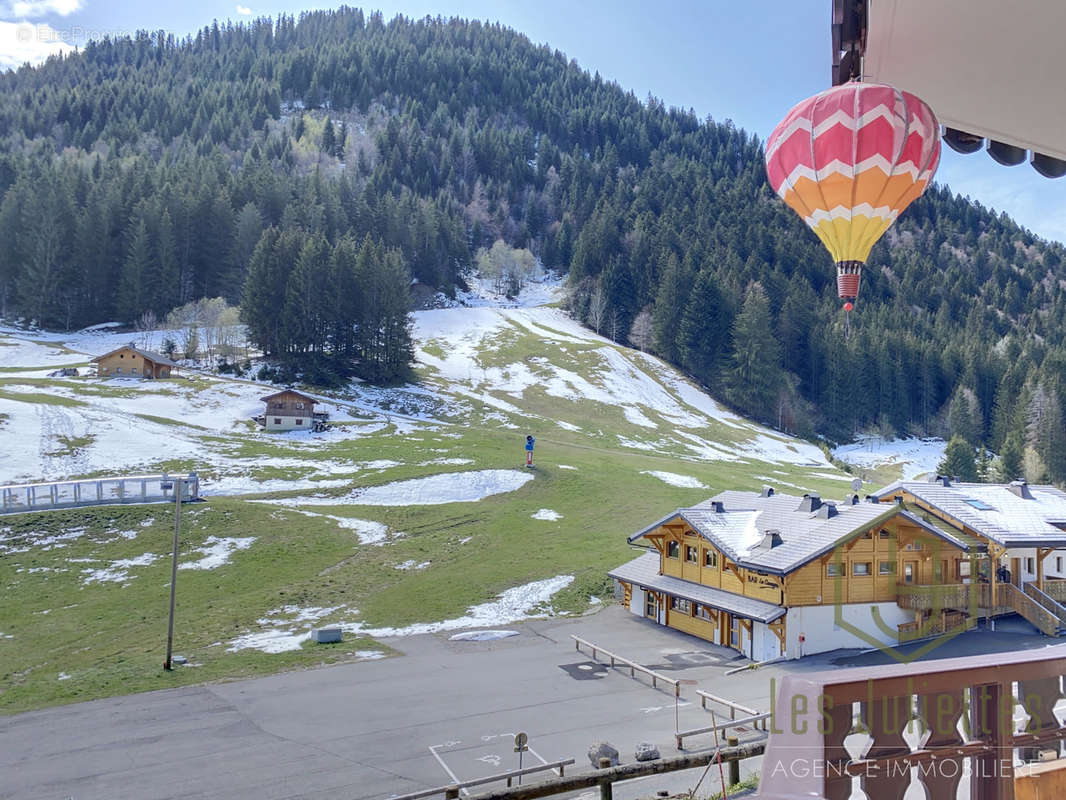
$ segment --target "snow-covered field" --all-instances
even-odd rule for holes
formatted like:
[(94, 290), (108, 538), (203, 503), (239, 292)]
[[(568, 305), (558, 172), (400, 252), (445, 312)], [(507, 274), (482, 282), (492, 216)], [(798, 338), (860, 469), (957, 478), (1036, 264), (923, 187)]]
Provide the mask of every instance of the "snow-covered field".
[(839, 447), (833, 450), (834, 456), (844, 462), (858, 467), (871, 468), (898, 465), (902, 471), (901, 480), (909, 480), (936, 472), (938, 463), (943, 460), (946, 444), (945, 440), (934, 438), (922, 439), (916, 438), (894, 439), (885, 439), (867, 434), (858, 438), (857, 442)]
[[(546, 305), (562, 297), (558, 277), (528, 284), (516, 301), (500, 298), (474, 280), (474, 291), (460, 297), (461, 306), (414, 313), (414, 333), (422, 383), (384, 390), (355, 382), (344, 392), (318, 396), (335, 425), (328, 433), (267, 434), (250, 421), (263, 408), (260, 398), (277, 387), (187, 370), (176, 380), (155, 381), (46, 378), (49, 367), (82, 362), (137, 339), (161, 340), (163, 332), (133, 333), (105, 325), (72, 334), (0, 328), (0, 368), (7, 370), (0, 391), (0, 483), (58, 479), (91, 474), (145, 471), (162, 462), (187, 462), (200, 472), (204, 494), (245, 494), (352, 487), (347, 503), (385, 505), (473, 501), (498, 491), (512, 491), (529, 477), (514, 474), (496, 489), (483, 485), (484, 471), (470, 471), (358, 491), (368, 477), (400, 463), (393, 461), (355, 463), (323, 453), (338, 441), (445, 430), (454, 425), (539, 431), (556, 429), (626, 447), (673, 456), (682, 461), (787, 464), (833, 471), (817, 447), (755, 425), (728, 411), (658, 358), (620, 347), (575, 323), (561, 310)], [(453, 467), (474, 464), (470, 454), (444, 448), (413, 462), (421, 467)], [(287, 450), (290, 455), (258, 456), (241, 454), (248, 443)], [(530, 396), (552, 398), (551, 419), (531, 409)], [(588, 421), (614, 412), (614, 432)]]

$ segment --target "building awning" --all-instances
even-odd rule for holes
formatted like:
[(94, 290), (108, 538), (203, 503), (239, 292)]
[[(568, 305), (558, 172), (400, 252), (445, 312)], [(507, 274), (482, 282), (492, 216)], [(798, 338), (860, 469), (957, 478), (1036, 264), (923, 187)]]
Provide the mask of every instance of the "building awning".
[(773, 604), (669, 576), (658, 575), (660, 557), (658, 553), (649, 552), (609, 572), (610, 577), (656, 591), (661, 592), (759, 622), (769, 623), (785, 615), (787, 609)]

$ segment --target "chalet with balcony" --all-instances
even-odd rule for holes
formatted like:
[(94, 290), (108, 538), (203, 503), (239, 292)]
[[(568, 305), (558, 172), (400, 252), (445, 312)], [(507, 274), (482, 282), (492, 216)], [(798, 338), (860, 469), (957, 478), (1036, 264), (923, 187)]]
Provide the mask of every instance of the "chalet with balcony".
[(966, 580), (913, 594), (907, 601), (917, 610), (934, 606), (959, 609), (963, 604), (977, 605), (983, 614), (1019, 613), (1047, 635), (1061, 635), (1066, 629), (1066, 493), (1052, 486), (1031, 486), (1022, 480), (1006, 484), (962, 483), (940, 475), (930, 482), (910, 481), (895, 483), (870, 496), (874, 500), (904, 508), (950, 534), (978, 541), (988, 556), (980, 565), (980, 572)]
[(144, 378), (153, 379), (168, 378), (175, 375), (179, 365), (160, 354), (134, 347), (131, 343), (90, 360), (97, 365), (97, 373), (98, 377), (117, 378)]
[(623, 605), (635, 614), (734, 649), (757, 661), (781, 657), (793, 658), (840, 648), (894, 644), (947, 628), (972, 626), (972, 620), (961, 611), (917, 610), (899, 601), (915, 587), (969, 581), (986, 555), (982, 541), (946, 525), (936, 524), (898, 504), (863, 502), (854, 494), (842, 503), (825, 502), (815, 494), (786, 495), (766, 486), (761, 493), (725, 491), (694, 507), (678, 509), (629, 537), (629, 543), (648, 547), (648, 552), (608, 573), (616, 582)]
[(289, 431), (296, 430), (321, 431), (327, 428), (328, 412), (315, 412), (316, 399), (303, 393), (291, 389), (287, 389), (261, 398), (266, 404), (265, 413), (254, 418), (269, 431)]

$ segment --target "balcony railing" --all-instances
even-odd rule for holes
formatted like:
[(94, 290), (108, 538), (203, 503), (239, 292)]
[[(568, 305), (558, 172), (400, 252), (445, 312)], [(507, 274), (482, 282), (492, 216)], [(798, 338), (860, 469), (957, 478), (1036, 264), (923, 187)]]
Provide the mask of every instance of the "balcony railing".
[[(1018, 785), (1020, 797), (1056, 797), (1066, 762), (1058, 758), (1066, 729), (1052, 711), (1062, 694), (1062, 682), (1066, 667), (1066, 644), (1040, 650), (998, 654), (993, 661), (986, 655), (907, 664), (902, 663), (786, 676), (777, 691), (758, 797), (768, 800), (843, 800), (852, 796), (857, 784), (866, 797), (878, 800), (914, 795), (935, 798), (955, 798), (964, 776), (970, 783), (970, 797), (979, 800), (1013, 800)], [(912, 782), (919, 783), (918, 792), (908, 791)], [(863, 736), (865, 741), (858, 745), (852, 736)]]
[(953, 633), (967, 630), (976, 626), (976, 619), (960, 612), (947, 612), (928, 620), (903, 623), (898, 626), (898, 639), (900, 643), (904, 643), (945, 633)]

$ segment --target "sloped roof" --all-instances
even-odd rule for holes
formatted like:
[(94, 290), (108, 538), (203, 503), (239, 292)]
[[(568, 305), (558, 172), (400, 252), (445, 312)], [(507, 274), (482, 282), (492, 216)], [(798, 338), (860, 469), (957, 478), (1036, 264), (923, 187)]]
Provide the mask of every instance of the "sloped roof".
[(293, 389), (286, 389), (260, 398), (260, 400), (266, 402), (274, 398), (287, 394), (295, 395), (312, 403), (311, 404), (321, 402), (313, 397)]
[(116, 353), (126, 350), (133, 351), (145, 359), (161, 365), (173, 367), (179, 367), (181, 366), (162, 355), (153, 351), (145, 350), (136, 347), (132, 345), (125, 345), (109, 352), (91, 359), (91, 362), (98, 362)]
[[(898, 515), (962, 549), (972, 549), (973, 544), (957, 534), (953, 535), (896, 506), (877, 503), (836, 504), (836, 515), (828, 517), (816, 511), (799, 511), (803, 498), (783, 493), (767, 497), (751, 492), (725, 491), (694, 507), (675, 511), (629, 537), (631, 543), (676, 517), (683, 519), (697, 532), (712, 543), (729, 559), (744, 567), (774, 574), (786, 574), (829, 552), (839, 544)], [(779, 531), (782, 543), (772, 548), (764, 544), (764, 536), (771, 531)], [(714, 511), (714, 503), (722, 503), (723, 512)]]
[(1066, 547), (1066, 493), (1052, 486), (1027, 486), (1031, 498), (1024, 498), (1010, 490), (1010, 484), (953, 483), (947, 486), (940, 482), (900, 481), (883, 488), (871, 496), (879, 499), (892, 497), (903, 491), (990, 540), (1007, 547)]
[(785, 615), (787, 609), (774, 604), (672, 577), (658, 574), (660, 560), (658, 553), (649, 552), (609, 572), (608, 576), (654, 590), (659, 591), (747, 618), (766, 623), (771, 622)]

